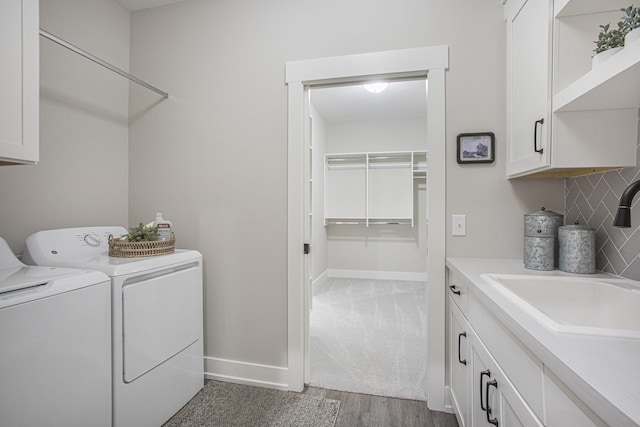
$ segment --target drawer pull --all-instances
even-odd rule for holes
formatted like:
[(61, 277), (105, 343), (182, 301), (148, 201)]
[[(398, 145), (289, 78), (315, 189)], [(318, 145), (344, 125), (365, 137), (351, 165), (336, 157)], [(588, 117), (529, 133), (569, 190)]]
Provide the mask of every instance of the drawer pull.
[(534, 126), (534, 151), (537, 153), (542, 154), (544, 150), (541, 146), (538, 150), (538, 126), (539, 124), (541, 128), (544, 123), (544, 118), (538, 120), (536, 120)]
[(458, 359), (459, 363), (464, 364), (462, 365), (467, 365), (467, 363), (466, 359), (461, 359), (461, 338), (464, 337), (466, 338), (467, 336), (466, 332), (463, 332), (459, 334), (458, 339)]
[(491, 418), (490, 416), (492, 412), (492, 410), (489, 405), (489, 387), (492, 386), (496, 388), (497, 390), (497, 382), (495, 379), (486, 383), (486, 408), (487, 422), (496, 426), (497, 427), (498, 426), (498, 422), (497, 418)]
[(483, 411), (487, 411), (487, 409), (483, 403), (483, 377), (485, 376), (490, 377), (491, 373), (490, 374), (490, 370), (485, 370), (480, 373), (480, 396), (479, 394), (480, 400), (480, 404), (481, 408)]
[(451, 285), (450, 287), (449, 285), (450, 290), (455, 294), (457, 295), (461, 295), (461, 291), (456, 289), (456, 286), (455, 285)]

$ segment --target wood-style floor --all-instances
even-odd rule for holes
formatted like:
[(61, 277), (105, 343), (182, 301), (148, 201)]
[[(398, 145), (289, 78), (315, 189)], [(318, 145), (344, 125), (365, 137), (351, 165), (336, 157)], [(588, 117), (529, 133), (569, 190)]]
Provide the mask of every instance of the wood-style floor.
[(400, 399), (332, 390), (314, 387), (306, 387), (303, 393), (341, 401), (336, 427), (459, 427), (454, 415), (429, 410), (426, 402), (422, 401)]

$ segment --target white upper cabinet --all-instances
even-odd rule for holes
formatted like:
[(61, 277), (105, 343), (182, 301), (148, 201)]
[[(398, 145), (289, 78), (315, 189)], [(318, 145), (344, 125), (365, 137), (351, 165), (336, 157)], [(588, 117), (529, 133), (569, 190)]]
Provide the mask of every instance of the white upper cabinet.
[(520, 172), (546, 167), (550, 161), (549, 139), (550, 134), (551, 58), (549, 47), (551, 42), (550, 3), (546, 0), (511, 0), (507, 5), (507, 79), (508, 155), (507, 175), (514, 175)]
[(623, 167), (632, 167), (636, 165), (637, 125), (638, 109), (640, 105), (640, 44), (629, 45), (609, 60), (592, 70), (591, 59), (601, 25), (611, 23), (614, 27), (622, 15), (620, 8), (629, 6), (629, 0), (510, 0), (505, 6), (507, 34), (507, 177), (512, 178), (525, 176), (534, 177), (566, 177)]
[(0, 80), (0, 147), (0, 164), (24, 163), (31, 164), (38, 162), (39, 126), (39, 26), (38, 0), (1, 0), (0, 5), (0, 69), (2, 73)]

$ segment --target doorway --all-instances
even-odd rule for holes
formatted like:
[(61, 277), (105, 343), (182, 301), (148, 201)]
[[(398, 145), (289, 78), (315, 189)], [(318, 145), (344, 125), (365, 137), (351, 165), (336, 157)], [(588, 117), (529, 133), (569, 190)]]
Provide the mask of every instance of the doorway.
[(378, 78), (391, 79), (403, 77), (424, 78), (428, 73), (429, 81), (427, 146), (430, 162), (426, 178), (429, 183), (428, 206), (429, 229), (428, 236), (429, 254), (427, 272), (429, 285), (427, 298), (428, 314), (427, 396), (429, 409), (444, 410), (445, 394), (444, 350), (445, 214), (445, 71), (448, 66), (448, 46), (431, 47), (372, 53), (290, 62), (286, 64), (286, 81), (288, 88), (288, 327), (288, 388), (293, 391), (300, 391), (304, 388), (305, 332), (308, 325), (309, 276), (305, 274), (309, 257), (303, 251), (305, 240), (308, 236), (310, 219), (305, 216), (310, 193), (309, 177), (305, 175), (305, 160), (309, 160), (309, 147), (304, 145), (309, 139), (309, 90), (314, 86), (350, 82), (363, 82)]
[(310, 263), (308, 267), (311, 280), (309, 324), (306, 332), (305, 384), (330, 389), (416, 400), (426, 400), (426, 293), (427, 236), (426, 193), (427, 80), (420, 78), (379, 82), (373, 87), (368, 84), (314, 86), (310, 88), (311, 144), (310, 181), (311, 204)]

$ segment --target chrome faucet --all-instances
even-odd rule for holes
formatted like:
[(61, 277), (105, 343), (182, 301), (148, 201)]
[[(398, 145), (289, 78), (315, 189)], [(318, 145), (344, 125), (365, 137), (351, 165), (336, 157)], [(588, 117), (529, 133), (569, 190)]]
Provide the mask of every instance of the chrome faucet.
[(633, 198), (638, 191), (640, 191), (640, 179), (630, 184), (624, 191), (620, 199), (619, 206), (617, 210), (613, 225), (617, 227), (631, 227), (631, 206)]

